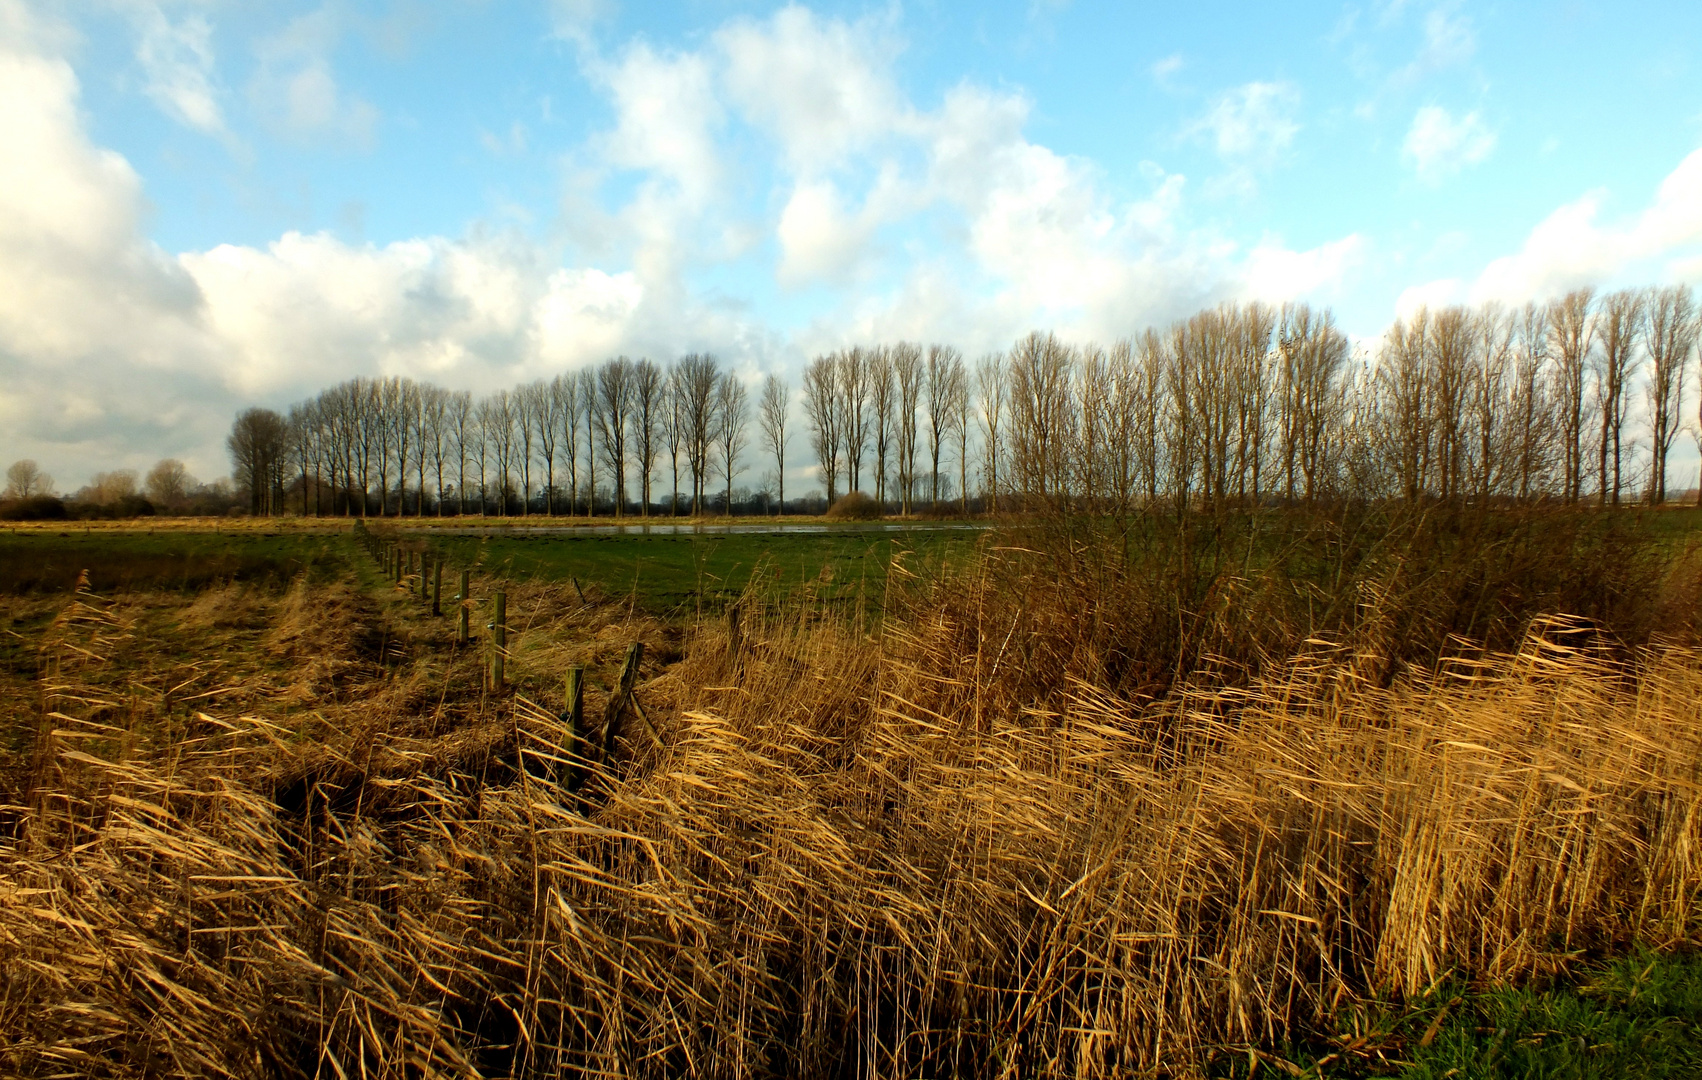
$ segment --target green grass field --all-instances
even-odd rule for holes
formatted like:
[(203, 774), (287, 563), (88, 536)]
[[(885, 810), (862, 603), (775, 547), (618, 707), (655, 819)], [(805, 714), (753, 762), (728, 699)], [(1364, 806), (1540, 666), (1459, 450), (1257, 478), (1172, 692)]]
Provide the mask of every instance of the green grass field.
[[(528, 533), (495, 528), (470, 535), (378, 526), (388, 536), (424, 545), (444, 560), (449, 575), (464, 567), (482, 575), (513, 580), (572, 581), (614, 596), (636, 596), (639, 607), (664, 615), (718, 604), (744, 589), (755, 571), (785, 591), (810, 584), (823, 599), (879, 598), (895, 557), (913, 574), (928, 574), (954, 552), (969, 552), (980, 532), (958, 528), (925, 528), (892, 533), (851, 527), (826, 532), (790, 532), (611, 535), (588, 532)], [(352, 563), (367, 563), (355, 536), (346, 529), (320, 532), (296, 530), (77, 529), (73, 527), (0, 533), (0, 594), (68, 592), (85, 569), (96, 592), (113, 593), (142, 588), (192, 591), (220, 581), (288, 580), (300, 574), (335, 575)]]
[(1404, 1080), (1592, 1080), (1689, 1078), (1702, 1075), (1702, 954), (1686, 951), (1661, 954), (1642, 949), (1580, 969), (1551, 985), (1488, 989), (1446, 983), (1418, 1002), (1353, 1005), (1332, 1037), (1276, 1058), (1225, 1054), (1219, 1076), (1277, 1075)]
[(576, 581), (615, 595), (637, 595), (640, 605), (656, 613), (669, 613), (706, 605), (717, 606), (725, 597), (739, 593), (757, 572), (784, 591), (813, 585), (824, 598), (878, 597), (882, 593), (892, 561), (897, 557), (913, 573), (928, 573), (955, 550), (968, 550), (977, 534), (961, 530), (918, 530), (895, 534), (847, 530), (824, 533), (759, 533), (663, 535), (503, 534), (475, 537), (433, 537), (428, 544), (453, 567), (468, 566), (490, 576), (516, 580)]

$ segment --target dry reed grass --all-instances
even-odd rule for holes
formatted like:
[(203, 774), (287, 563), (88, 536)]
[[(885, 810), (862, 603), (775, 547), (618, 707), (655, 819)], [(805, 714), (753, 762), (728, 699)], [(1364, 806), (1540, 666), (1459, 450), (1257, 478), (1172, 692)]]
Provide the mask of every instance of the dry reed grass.
[[(1672, 644), (1622, 650), (1561, 617), (1536, 623), (1520, 647), (1389, 678), (1375, 635), (1309, 641), (1295, 656), (1238, 682), (1197, 675), (1156, 700), (1071, 673), (1099, 670), (1069, 650), (1090, 617), (1061, 592), (1001, 590), (995, 555), (895, 606), (878, 633), (752, 592), (742, 602), (738, 649), (720, 624), (702, 629), (680, 663), (643, 683), (620, 758), (585, 761), (552, 705), (496, 699), (444, 729), (402, 722), (403, 695), (319, 730), (309, 745), (272, 720), (202, 715), (178, 738), (134, 742), (88, 675), (129, 631), (99, 599), (82, 593), (54, 628), (34, 783), (0, 851), (0, 1064), (20, 1075), (1063, 1076), (1194, 1075), (1218, 1048), (1272, 1043), (1369, 990), (1415, 995), (1452, 971), (1492, 981), (1558, 969), (1582, 953), (1635, 940), (1664, 944), (1693, 934), (1702, 879), (1702, 652)], [(298, 609), (276, 640), (311, 638), (311, 611)], [(572, 767), (591, 773), (576, 795), (557, 782)], [(573, 659), (537, 645), (540, 665)]]

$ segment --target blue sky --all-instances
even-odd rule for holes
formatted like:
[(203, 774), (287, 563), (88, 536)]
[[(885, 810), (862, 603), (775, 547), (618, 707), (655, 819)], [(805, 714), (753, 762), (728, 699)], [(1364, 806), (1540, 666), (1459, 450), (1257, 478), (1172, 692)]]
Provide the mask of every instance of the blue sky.
[(622, 4), (619, 0), (254, 4), (197, 0), (30, 5), (0, 0), (0, 144), (15, 148), (0, 178), (0, 457), (34, 456), (69, 488), (94, 470), (181, 456), (203, 477), (225, 471), (219, 442), (236, 407), (252, 402), (281, 406), (354, 373), (405, 373), (459, 387), (493, 388), (626, 353), (659, 358), (709, 348), (748, 376), (796, 372), (813, 353), (860, 341), (944, 340), (977, 356), (1034, 327), (1105, 341), (1228, 298), (1311, 299), (1368, 342), (1416, 302), (1538, 299), (1571, 287), (1702, 279), (1702, 6), (1693, 3), (1007, 4)]

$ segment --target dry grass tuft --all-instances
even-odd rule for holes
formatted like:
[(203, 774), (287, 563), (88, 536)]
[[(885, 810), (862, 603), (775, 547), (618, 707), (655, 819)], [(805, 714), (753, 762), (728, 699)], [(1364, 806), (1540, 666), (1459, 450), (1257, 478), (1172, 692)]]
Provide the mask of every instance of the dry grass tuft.
[[(1236, 681), (1213, 678), (1210, 663), (1159, 695), (1081, 675), (1105, 669), (1092, 619), (1065, 590), (1003, 594), (994, 556), (898, 601), (879, 632), (751, 592), (730, 619), (702, 627), (677, 666), (646, 669), (620, 755), (606, 764), (584, 757), (553, 702), (495, 698), (439, 729), (346, 711), (310, 744), (274, 720), (201, 715), (182, 737), (130, 747), (93, 702), (66, 691), (41, 735), (39, 778), (0, 856), (0, 1064), (18, 1075), (1065, 1075), (1192, 1074), (1216, 1047), (1272, 1042), (1370, 990), (1418, 994), (1451, 971), (1500, 980), (1557, 969), (1588, 950), (1693, 936), (1702, 877), (1702, 652), (1672, 644), (1627, 648), (1570, 619), (1537, 622), (1516, 650), (1471, 653), (1391, 677), (1370, 631), (1351, 640), (1320, 637)], [(666, 627), (530, 585), (510, 592), (517, 667), (586, 662), (605, 639), (668, 645)], [(58, 649), (67, 661), (127, 632), (91, 604), (66, 616)], [(272, 641), (313, 642), (318, 604), (286, 599)], [(554, 618), (584, 634), (571, 649), (546, 632)], [(590, 777), (574, 794), (561, 781), (575, 769)], [(601, 715), (597, 677), (584, 712)], [(400, 675), (374, 694), (404, 694)]]

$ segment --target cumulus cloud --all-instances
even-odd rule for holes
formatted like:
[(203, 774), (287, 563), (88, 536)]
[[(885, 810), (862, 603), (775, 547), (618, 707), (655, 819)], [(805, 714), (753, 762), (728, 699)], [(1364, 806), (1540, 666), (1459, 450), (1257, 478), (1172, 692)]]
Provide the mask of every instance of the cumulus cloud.
[(1296, 251), (1274, 242), (1256, 246), (1247, 253), (1242, 273), (1245, 295), (1270, 302), (1282, 302), (1300, 298), (1324, 296), (1339, 289), (1346, 274), (1363, 263), (1369, 249), (1369, 240), (1356, 232), (1305, 251)]
[(1651, 202), (1628, 222), (1604, 224), (1599, 219), (1608, 194), (1597, 190), (1556, 209), (1533, 229), (1519, 251), (1490, 262), (1471, 288), (1472, 299), (1495, 299), (1515, 302), (1548, 298), (1581, 286), (1602, 283), (1634, 271), (1651, 279), (1685, 279), (1702, 246), (1702, 149), (1690, 153), (1660, 184)]
[(778, 275), (783, 284), (797, 284), (815, 280), (837, 280), (843, 278), (864, 252), (869, 230), (866, 224), (847, 214), (837, 189), (831, 181), (809, 181), (798, 184), (780, 215), (776, 233), (783, 252)]
[(764, 22), (740, 19), (716, 34), (716, 44), (725, 59), (725, 83), (731, 99), (748, 118), (777, 138), (792, 169), (807, 174), (842, 163), (847, 155), (902, 131), (910, 121), (911, 111), (894, 84), (890, 68), (900, 49), (895, 37), (878, 24), (822, 18), (806, 8), (789, 5)]
[(1496, 137), (1478, 113), (1473, 111), (1457, 118), (1444, 108), (1432, 105), (1419, 108), (1403, 142), (1402, 156), (1424, 183), (1436, 184), (1468, 167), (1485, 161), (1496, 147)]
[[(194, 279), (140, 233), (144, 209), (141, 180), (123, 157), (89, 142), (78, 114), (78, 80), (67, 62), (40, 49), (51, 36), (19, 4), (2, 4), (0, 20), (9, 32), (0, 38), (0, 134), (0, 266), (0, 432), (26, 445), (95, 448), (122, 455), (133, 442), (175, 446), (175, 424), (196, 399), (192, 374), (210, 359), (192, 321), (201, 301)], [(152, 387), (171, 388), (182, 394), (166, 404)]]
[(596, 67), (597, 76), (611, 98), (617, 112), (617, 126), (598, 140), (602, 159), (620, 168), (646, 171), (672, 183), (694, 205), (701, 205), (718, 185), (722, 169), (715, 136), (723, 113), (712, 85), (709, 62), (698, 53), (661, 54), (642, 41), (628, 48), (617, 63)]

